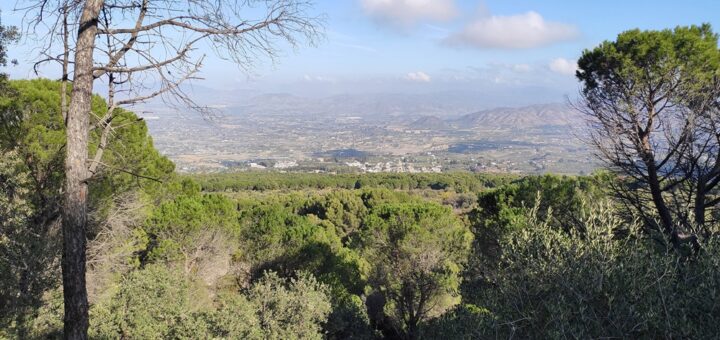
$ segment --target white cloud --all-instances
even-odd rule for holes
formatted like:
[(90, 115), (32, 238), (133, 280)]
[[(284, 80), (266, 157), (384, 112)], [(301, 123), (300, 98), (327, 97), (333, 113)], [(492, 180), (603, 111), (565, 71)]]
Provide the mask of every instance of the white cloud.
[(431, 77), (427, 74), (423, 72), (419, 71), (417, 72), (412, 72), (408, 73), (405, 77), (406, 80), (418, 82), (429, 82), (431, 81)]
[(360, 0), (361, 6), (366, 14), (380, 21), (403, 26), (411, 25), (421, 20), (440, 21), (446, 21), (457, 15), (457, 9), (453, 0)]
[(574, 75), (577, 69), (577, 63), (564, 58), (556, 58), (550, 62), (549, 67), (552, 71), (565, 75)]
[(446, 39), (447, 43), (455, 45), (464, 45), (481, 48), (521, 49), (545, 46), (555, 43), (572, 40), (580, 34), (575, 26), (563, 23), (546, 21), (541, 15), (533, 11), (522, 14), (507, 16), (483, 16), (467, 24), (463, 30), (452, 35)]

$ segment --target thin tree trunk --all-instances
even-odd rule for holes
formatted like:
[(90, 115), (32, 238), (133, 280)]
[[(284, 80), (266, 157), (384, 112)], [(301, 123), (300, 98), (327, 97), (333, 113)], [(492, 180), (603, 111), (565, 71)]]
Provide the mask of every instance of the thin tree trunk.
[(669, 209), (666, 204), (662, 194), (661, 186), (653, 160), (648, 163), (649, 184), (652, 198), (652, 200), (658, 212), (663, 229), (669, 236), (673, 233), (674, 227), (672, 216)]
[(63, 244), (62, 270), (64, 301), (64, 339), (87, 339), (87, 332), (89, 324), (88, 315), (88, 302), (85, 277), (86, 253), (87, 196), (88, 192), (87, 180), (89, 173), (87, 167), (88, 149), (89, 115), (91, 108), (93, 81), (93, 53), (100, 9), (103, 5), (103, 0), (87, 0), (84, 5), (77, 37), (74, 70), (74, 84), (67, 117), (67, 143), (66, 147), (64, 208), (62, 212)]
[(669, 209), (666, 204), (662, 194), (661, 185), (657, 171), (654, 155), (653, 155), (648, 136), (646, 135), (641, 137), (642, 138), (643, 156), (645, 164), (647, 168), (648, 176), (648, 183), (650, 190), (652, 200), (659, 215), (662, 226), (666, 234), (671, 237), (674, 231), (673, 219)]

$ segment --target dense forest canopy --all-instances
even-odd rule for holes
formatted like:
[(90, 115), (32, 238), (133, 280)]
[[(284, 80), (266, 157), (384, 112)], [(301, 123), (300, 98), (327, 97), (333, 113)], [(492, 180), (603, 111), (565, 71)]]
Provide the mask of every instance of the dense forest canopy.
[[(647, 115), (647, 107), (624, 95), (604, 97), (623, 76), (630, 83), (655, 82), (634, 63), (683, 79), (683, 91), (697, 96), (668, 104), (690, 110), (699, 126), (687, 126), (674, 149), (660, 154), (643, 147), (669, 144), (642, 142), (657, 125), (631, 110), (624, 112), (647, 125), (623, 132), (617, 151), (635, 161), (618, 163), (590, 176), (529, 176), (462, 173), (420, 174), (321, 174), (262, 172), (177, 175), (173, 163), (156, 150), (144, 121), (128, 110), (114, 108), (114, 133), (103, 137), (102, 123), (90, 131), (88, 151), (94, 153), (104, 143), (98, 170), (89, 181), (88, 265), (89, 335), (93, 338), (165, 339), (229, 338), (256, 339), (379, 339), (580, 338), (714, 338), (720, 331), (718, 296), (720, 289), (720, 248), (715, 231), (717, 170), (717, 148), (701, 149), (706, 157), (689, 158), (698, 142), (687, 142), (691, 133), (709, 144), (718, 136), (709, 133), (717, 106), (698, 112), (697, 101), (718, 103), (692, 91), (706, 91), (720, 73), (715, 66), (691, 73), (707, 82), (688, 84), (683, 72), (697, 63), (694, 47), (716, 56), (718, 39), (708, 26), (659, 31), (630, 31), (583, 54), (579, 76), (585, 83), (589, 111), (607, 138), (609, 110), (592, 100), (620, 98), (641, 106)], [(66, 133), (62, 107), (62, 82), (47, 80), (0, 80), (0, 281), (0, 338), (58, 338), (63, 336), (63, 292), (60, 272), (62, 203)], [(679, 158), (672, 164), (701, 176), (664, 172), (660, 179), (649, 174), (662, 154)], [(108, 105), (100, 96), (92, 96), (93, 123), (102, 117)], [(668, 208), (670, 229), (665, 228), (662, 207)]]

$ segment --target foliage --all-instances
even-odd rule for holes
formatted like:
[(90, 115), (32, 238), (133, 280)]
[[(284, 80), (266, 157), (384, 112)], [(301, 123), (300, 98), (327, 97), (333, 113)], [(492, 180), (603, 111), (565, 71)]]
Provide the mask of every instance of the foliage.
[(492, 314), (487, 309), (471, 304), (459, 304), (446, 313), (423, 324), (421, 328), (421, 338), (426, 339), (461, 339), (465, 340), (478, 339), (500, 338), (493, 328), (495, 327), (495, 320)]
[(253, 271), (256, 273), (271, 269), (287, 276), (296, 271), (301, 270), (312, 273), (321, 280), (340, 290), (348, 290), (356, 294), (362, 293), (363, 283), (364, 261), (351, 250), (344, 247), (335, 228), (331, 223), (292, 213), (292, 211), (278, 204), (269, 204), (244, 211), (241, 259), (255, 264)]
[(209, 194), (195, 194), (191, 195), (180, 195), (170, 200), (164, 202), (154, 209), (147, 220), (145, 230), (155, 243), (150, 245), (150, 260), (157, 258), (173, 258), (183, 255), (178, 253), (184, 249), (185, 253), (190, 252), (188, 248), (194, 246), (199, 236), (213, 230), (217, 230), (228, 235), (234, 235), (238, 233), (237, 223), (238, 213), (235, 204), (224, 196)]
[(245, 293), (219, 296), (217, 307), (196, 306), (192, 303), (202, 291), (192, 289), (193, 284), (180, 273), (160, 266), (150, 266), (142, 270), (132, 272), (120, 282), (117, 292), (111, 297), (93, 307), (91, 315), (91, 335), (97, 338), (166, 338), (195, 339), (209, 336), (214, 337), (252, 339), (322, 339), (321, 326), (326, 320), (331, 308), (326, 287), (307, 274), (300, 274), (289, 282), (272, 272), (268, 273)]
[(352, 189), (383, 188), (399, 190), (428, 189), (435, 190), (453, 190), (457, 192), (474, 192), (504, 184), (517, 177), (512, 175), (475, 174), (460, 172), (452, 173), (414, 174), (373, 173), (359, 174), (329, 174), (295, 173), (291, 175), (272, 172), (244, 172), (240, 173), (192, 175), (200, 184), (205, 192), (254, 190), (260, 191), (267, 190), (290, 189), (294, 190), (307, 189), (317, 190), (334, 188), (341, 189)]
[(132, 272), (119, 283), (118, 291), (104, 303), (97, 304), (92, 310), (91, 325), (95, 337), (102, 338), (167, 338), (173, 330), (181, 324), (183, 314), (191, 311), (191, 297), (189, 293), (189, 283), (180, 275), (170, 270), (157, 266), (151, 266), (141, 270)]
[(528, 176), (496, 189), (480, 192), (478, 200), (478, 206), (472, 214), (475, 223), (482, 224), (482, 228), (493, 229), (522, 225), (522, 220), (526, 218), (525, 210), (538, 204), (538, 212), (539, 218), (550, 218), (549, 222), (553, 227), (564, 230), (583, 228), (579, 217), (586, 211), (586, 203), (604, 195), (600, 184), (602, 180), (599, 176), (593, 177), (575, 177), (551, 175)]
[(475, 301), (474, 295), (481, 291), (492, 279), (494, 273), (492, 269), (496, 264), (505, 245), (503, 241), (506, 235), (527, 224), (527, 211), (537, 205), (536, 213), (540, 219), (547, 220), (550, 227), (560, 230), (571, 231), (569, 230), (583, 231), (582, 217), (588, 212), (589, 204), (605, 197), (604, 187), (608, 180), (602, 172), (592, 177), (576, 177), (549, 175), (524, 177), (504, 186), (479, 193), (477, 206), (469, 213), (469, 220), (475, 237), (473, 247), (473, 256), (470, 257), (468, 269), (465, 273), (466, 280), (463, 285), (464, 297), (470, 301)]
[(325, 329), (327, 339), (342, 339), (359, 340), (374, 339), (379, 337), (379, 332), (373, 330), (366, 306), (362, 300), (358, 295), (345, 294), (332, 292), (333, 300), (333, 305), (331, 315), (330, 313)]
[[(105, 198), (117, 193), (139, 188), (143, 191), (152, 194), (162, 189), (162, 182), (172, 180), (174, 171), (174, 164), (155, 149), (146, 124), (132, 112), (116, 108), (118, 112), (114, 115), (113, 122), (117, 127), (110, 138), (101, 160), (104, 165), (100, 167), (100, 172), (93, 177), (90, 187), (92, 196), (91, 201), (96, 205)], [(99, 131), (94, 131), (91, 135), (90, 153), (95, 153), (99, 141)], [(98, 97), (94, 97), (94, 101), (103, 101)], [(105, 107), (103, 102), (99, 107)]]
[[(594, 202), (601, 201), (604, 177), (528, 177), (480, 194), (482, 204), (465, 220), (462, 212), (412, 193), (382, 189), (343, 189), (339, 190), (217, 194), (202, 193), (191, 179), (168, 183), (147, 217), (131, 222), (131, 232), (118, 235), (137, 251), (120, 253), (136, 264), (115, 272), (92, 304), (92, 330), (94, 337), (118, 337), (121, 331), (131, 337), (284, 339), (289, 338), (370, 339), (378, 337), (426, 338), (587, 337), (709, 337), (715, 330), (713, 298), (720, 282), (714, 270), (720, 254), (714, 244), (707, 245), (702, 255), (686, 263), (668, 255), (666, 247), (649, 240), (608, 204), (596, 207)], [(39, 337), (57, 335), (58, 310), (47, 295), (42, 298), (41, 316), (33, 318), (27, 334)], [(473, 249), (470, 223), (499, 228), (495, 236), (502, 250), (490, 261), (479, 248)], [(228, 260), (230, 264), (211, 283), (202, 264), (218, 266)], [(484, 262), (481, 280), (468, 263)], [(474, 224), (477, 237), (483, 229)], [(358, 229), (346, 233), (354, 223)]]
[[(3, 82), (0, 98), (0, 183), (4, 194), (0, 201), (0, 266), (4, 274), (0, 281), (0, 293), (3, 297), (0, 307), (0, 328), (8, 329), (18, 337), (26, 337), (35, 318), (42, 317), (37, 310), (45, 303), (44, 296), (59, 284), (59, 219), (62, 188), (65, 135), (65, 128), (60, 109), (60, 83), (43, 79)], [(125, 192), (138, 189), (149, 195), (160, 187), (159, 183), (138, 179), (126, 172), (142, 174), (163, 179), (171, 177), (175, 166), (155, 150), (144, 123), (131, 113), (123, 111), (117, 118), (130, 124), (118, 129), (109, 142), (110, 152), (105, 153), (102, 161), (110, 166), (90, 185), (91, 209), (96, 222), (91, 225), (91, 237), (98, 231), (100, 223), (113, 203), (113, 198)], [(96, 96), (92, 105), (98, 110), (105, 104)]]
[(333, 224), (343, 238), (355, 233), (359, 230), (362, 221), (367, 214), (367, 210), (361, 198), (350, 191), (341, 190), (335, 190), (316, 199), (310, 201), (302, 209), (301, 214), (314, 214), (319, 218), (327, 221)]
[(32, 331), (32, 319), (40, 313), (36, 310), (44, 303), (43, 298), (44, 291), (56, 283), (57, 273), (51, 265), (55, 257), (53, 243), (47, 241), (44, 234), (35, 233), (37, 229), (29, 227), (37, 221), (34, 217), (41, 208), (34, 205), (31, 179), (17, 153), (11, 152), (0, 152), (0, 274), (0, 334), (0, 338), (9, 337), (27, 337)]
[(496, 321), (491, 329), (502, 337), (577, 338), (711, 338), (718, 332), (716, 295), (720, 288), (717, 267), (720, 253), (716, 244), (710, 244), (703, 255), (690, 262), (680, 261), (678, 257), (668, 255), (668, 249), (654, 246), (635, 228), (630, 228), (630, 234), (619, 238), (616, 232), (625, 222), (617, 218), (615, 212), (605, 204), (600, 204), (583, 217), (584, 232), (559, 230), (537, 217), (536, 210), (531, 212), (528, 224), (510, 235), (505, 242), (507, 246), (499, 266), (500, 270), (492, 289), (486, 289), (482, 297), (483, 305), (491, 311)]
[(427, 203), (395, 203), (382, 205), (375, 208), (365, 221), (361, 237), (359, 241), (364, 256), (372, 266), (369, 281), (375, 292), (383, 297), (385, 305), (380, 307), (384, 312), (391, 327), (404, 337), (412, 339), (417, 337), (419, 324), (431, 316), (440, 314), (454, 303), (460, 283), (460, 275), (472, 241), (472, 233), (450, 212), (449, 208)]
[(300, 273), (297, 279), (291, 279), (290, 284), (286, 286), (284, 279), (273, 273), (266, 273), (263, 279), (254, 285), (248, 293), (248, 298), (253, 304), (258, 316), (265, 339), (322, 339), (321, 327), (330, 312), (331, 306), (327, 298), (327, 288), (311, 276)]
[[(6, 66), (8, 61), (8, 46), (18, 41), (20, 37), (17, 27), (13, 26), (8, 26), (0, 25), (0, 66)], [(12, 63), (17, 63), (17, 60), (11, 60)], [(5, 77), (5, 75), (2, 76)]]
[[(10, 81), (12, 95), (0, 98), (0, 129), (0, 145), (5, 149), (16, 149), (27, 162), (26, 166), (30, 168), (37, 181), (42, 182), (45, 192), (51, 192), (56, 196), (62, 183), (65, 136), (65, 129), (60, 107), (60, 82), (44, 79)], [(146, 188), (156, 186), (157, 183), (131, 175), (136, 174), (152, 178), (165, 179), (174, 171), (174, 165), (154, 148), (145, 124), (132, 112), (120, 110), (115, 119), (123, 126), (117, 129), (108, 143), (108, 151), (103, 154), (102, 162), (107, 165), (102, 173), (91, 184), (91, 192), (95, 206), (113, 194), (141, 186)], [(107, 106), (99, 96), (93, 96), (93, 107), (96, 116), (101, 116)], [(91, 153), (96, 149), (99, 138), (98, 131), (93, 130), (91, 138)]]

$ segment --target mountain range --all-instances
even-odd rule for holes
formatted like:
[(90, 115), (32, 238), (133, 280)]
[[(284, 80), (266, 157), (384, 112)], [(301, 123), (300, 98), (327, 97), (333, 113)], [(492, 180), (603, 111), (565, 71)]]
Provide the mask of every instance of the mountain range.
[(460, 127), (493, 127), (516, 128), (523, 128), (549, 126), (570, 126), (582, 123), (583, 119), (581, 113), (565, 104), (553, 103), (555, 104), (542, 104), (520, 107), (504, 107), (484, 110), (465, 115), (452, 121), (453, 124)]
[(417, 118), (408, 119), (403, 126), (408, 129), (415, 130), (461, 130), (481, 128), (526, 129), (549, 127), (556, 127), (560, 128), (576, 126), (584, 122), (581, 113), (565, 104), (554, 103), (552, 104), (541, 104), (519, 107), (503, 107), (483, 110), (460, 116), (456, 118), (442, 118), (430, 115), (424, 115)]

